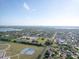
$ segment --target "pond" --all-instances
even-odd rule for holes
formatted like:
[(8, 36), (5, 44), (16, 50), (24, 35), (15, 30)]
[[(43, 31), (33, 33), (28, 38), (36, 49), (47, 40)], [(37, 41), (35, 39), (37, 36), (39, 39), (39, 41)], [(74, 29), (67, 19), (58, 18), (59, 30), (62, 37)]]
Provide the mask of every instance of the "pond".
[(21, 52), (21, 54), (32, 55), (35, 53), (35, 49), (33, 48), (24, 48)]

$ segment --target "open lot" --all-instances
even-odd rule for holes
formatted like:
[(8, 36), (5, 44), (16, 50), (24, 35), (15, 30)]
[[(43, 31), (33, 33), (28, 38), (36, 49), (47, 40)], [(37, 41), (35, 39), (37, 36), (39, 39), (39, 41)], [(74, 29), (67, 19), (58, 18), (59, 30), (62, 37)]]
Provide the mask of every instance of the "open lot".
[[(27, 45), (15, 43), (10, 42), (12, 43), (7, 43), (11, 46), (10, 47), (6, 52), (8, 53), (5, 55), (10, 56), (11, 56), (11, 59), (18, 59), (18, 55), (19, 55), (19, 59), (36, 59), (39, 55), (39, 53), (40, 55), (44, 47), (33, 46), (31, 45)], [(35, 49), (35, 53), (32, 55), (21, 55), (20, 52), (25, 48), (34, 48)], [(3, 46), (0, 46), (1, 47), (3, 48)]]
[(0, 50), (1, 50), (5, 49), (9, 46), (5, 44), (0, 44)]

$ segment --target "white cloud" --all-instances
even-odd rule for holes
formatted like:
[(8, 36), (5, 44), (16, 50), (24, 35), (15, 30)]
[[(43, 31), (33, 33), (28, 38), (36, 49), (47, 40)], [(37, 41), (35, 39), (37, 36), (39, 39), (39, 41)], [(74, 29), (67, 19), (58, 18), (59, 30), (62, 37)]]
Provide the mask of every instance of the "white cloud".
[(30, 10), (30, 8), (28, 4), (24, 2), (24, 8), (26, 8), (26, 10)]
[(23, 5), (26, 10), (30, 11), (30, 13), (33, 12), (37, 11), (35, 10), (37, 9), (32, 9), (28, 4), (24, 2), (24, 5)]

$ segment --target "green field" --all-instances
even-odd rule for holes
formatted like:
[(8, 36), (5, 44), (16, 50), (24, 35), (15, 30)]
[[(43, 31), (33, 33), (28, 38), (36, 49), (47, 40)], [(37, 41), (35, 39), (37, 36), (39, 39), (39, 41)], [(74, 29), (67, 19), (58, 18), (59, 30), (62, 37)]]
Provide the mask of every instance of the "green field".
[(37, 39), (38, 43), (42, 43), (42, 44), (46, 42), (47, 40), (48, 39), (44, 38), (41, 37)]
[[(12, 42), (8, 43), (8, 45), (9, 43), (11, 47), (7, 50), (7, 56), (13, 56), (20, 53), (22, 49), (27, 48), (34, 48), (35, 49), (35, 53), (34, 54), (29, 56), (30, 55), (21, 55), (20, 54), (19, 59), (38, 59), (36, 58), (40, 55), (38, 54), (41, 54), (43, 49), (45, 48), (43, 47), (41, 47), (29, 45), (20, 44), (16, 43), (10, 43)], [(14, 56), (16, 57), (12, 57), (11, 59), (18, 59), (18, 56)]]

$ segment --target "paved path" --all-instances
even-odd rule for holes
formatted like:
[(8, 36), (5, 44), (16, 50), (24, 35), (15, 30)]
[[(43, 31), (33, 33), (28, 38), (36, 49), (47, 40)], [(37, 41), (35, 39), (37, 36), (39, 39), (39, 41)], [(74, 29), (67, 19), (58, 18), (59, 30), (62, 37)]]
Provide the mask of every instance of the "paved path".
[(9, 44), (0, 44), (1, 45), (7, 45), (8, 47), (2, 50), (6, 50), (10, 49), (11, 45)]
[[(4, 51), (4, 57), (6, 55), (6, 51), (10, 49), (11, 45), (9, 44), (0, 44), (1, 45), (5, 45), (9, 46), (1, 51)], [(14, 57), (16, 57), (17, 55), (18, 59), (19, 59), (19, 57), (20, 53), (12, 56), (8, 56), (9, 58)]]
[(20, 56), (19, 58), (20, 54), (17, 54), (12, 56), (7, 56), (11, 58), (14, 57), (16, 57), (16, 55), (18, 59), (20, 58)]

